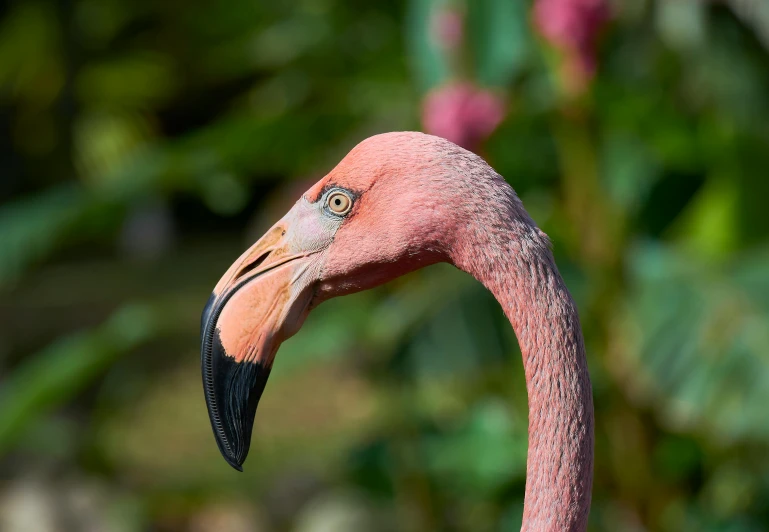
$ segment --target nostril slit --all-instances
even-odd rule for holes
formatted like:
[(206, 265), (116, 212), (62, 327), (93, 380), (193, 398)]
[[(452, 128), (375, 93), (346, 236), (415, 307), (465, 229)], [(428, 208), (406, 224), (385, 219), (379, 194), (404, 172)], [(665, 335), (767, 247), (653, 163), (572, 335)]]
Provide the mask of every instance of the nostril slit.
[(271, 249), (265, 252), (254, 261), (243, 268), (238, 274), (235, 279), (239, 279), (241, 278), (253, 270), (259, 267), (266, 259), (270, 255)]

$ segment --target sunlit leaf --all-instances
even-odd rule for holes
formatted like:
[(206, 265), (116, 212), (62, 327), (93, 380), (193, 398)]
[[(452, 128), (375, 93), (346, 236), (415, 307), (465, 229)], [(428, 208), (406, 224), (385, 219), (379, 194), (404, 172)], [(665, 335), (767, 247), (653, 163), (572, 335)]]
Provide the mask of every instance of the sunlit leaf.
[(699, 256), (658, 246), (640, 246), (631, 256), (633, 289), (628, 298), (624, 325), (617, 329), (617, 334), (623, 335), (627, 367), (622, 372), (630, 393), (639, 400), (654, 406), (667, 425), (678, 431), (698, 430), (723, 440), (769, 441), (769, 427), (764, 421), (764, 406), (769, 400), (769, 337), (766, 283), (756, 281), (756, 268), (769, 269), (769, 254), (764, 250), (736, 255), (726, 263), (715, 263), (703, 260)]

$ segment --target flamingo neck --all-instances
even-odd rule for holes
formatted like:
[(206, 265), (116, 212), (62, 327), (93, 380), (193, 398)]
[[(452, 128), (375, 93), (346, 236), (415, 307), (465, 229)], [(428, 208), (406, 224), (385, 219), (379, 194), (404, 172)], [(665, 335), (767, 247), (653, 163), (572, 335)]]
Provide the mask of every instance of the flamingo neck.
[(513, 326), (521, 348), (528, 394), (529, 411), (527, 472), (522, 530), (531, 531), (549, 530), (586, 531), (591, 496), (593, 465), (593, 403), (583, 339), (576, 307), (555, 265), (547, 238), (527, 215), (514, 192), (508, 186), (500, 209), (489, 209), (492, 219), (479, 219), (460, 230), (452, 246), (452, 260), (456, 266), (471, 274), (493, 293)]

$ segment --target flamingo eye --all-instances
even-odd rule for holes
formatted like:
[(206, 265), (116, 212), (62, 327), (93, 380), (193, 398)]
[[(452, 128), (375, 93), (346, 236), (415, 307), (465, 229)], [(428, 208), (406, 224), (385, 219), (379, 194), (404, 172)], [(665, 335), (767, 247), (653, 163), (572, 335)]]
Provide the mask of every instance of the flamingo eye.
[(350, 210), (352, 206), (352, 197), (341, 191), (334, 191), (327, 197), (327, 205), (330, 211), (335, 214), (341, 216), (346, 215)]

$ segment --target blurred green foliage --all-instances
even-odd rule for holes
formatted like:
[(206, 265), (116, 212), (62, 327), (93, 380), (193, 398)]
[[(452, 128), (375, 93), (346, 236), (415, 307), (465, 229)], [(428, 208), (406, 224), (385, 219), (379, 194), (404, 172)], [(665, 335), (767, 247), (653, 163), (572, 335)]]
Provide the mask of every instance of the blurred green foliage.
[[(596, 50), (597, 73), (583, 92), (569, 91), (559, 75), (558, 53), (531, 27), (531, 3), (525, 0), (357, 2), (342, 0), (160, 2), (116, 0), (5, 1), (0, 34), (0, 530), (294, 530), (302, 532), (376, 530), (518, 530), (525, 478), (527, 408), (523, 375), (515, 336), (495, 302), (473, 279), (447, 266), (431, 267), (381, 288), (324, 304), (282, 349), (257, 416), (253, 446), (244, 474), (235, 473), (218, 455), (205, 410), (199, 373), (198, 316), (214, 284), (230, 262), (357, 142), (377, 132), (418, 128), (424, 93), (461, 78), (488, 87), (507, 101), (507, 117), (480, 152), (508, 180), (554, 243), (557, 261), (580, 307), (594, 387), (597, 425), (596, 472), (590, 527), (594, 530), (757, 531), (769, 528), (769, 308), (769, 13), (764, 2), (615, 1)], [(435, 13), (450, 7), (466, 20), (462, 50), (451, 55), (435, 39)]]

